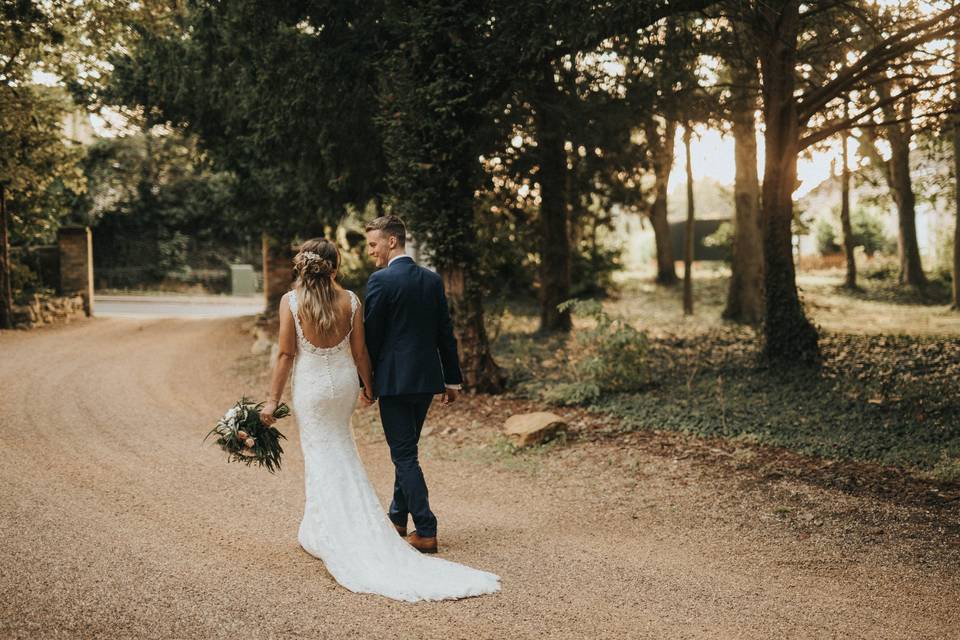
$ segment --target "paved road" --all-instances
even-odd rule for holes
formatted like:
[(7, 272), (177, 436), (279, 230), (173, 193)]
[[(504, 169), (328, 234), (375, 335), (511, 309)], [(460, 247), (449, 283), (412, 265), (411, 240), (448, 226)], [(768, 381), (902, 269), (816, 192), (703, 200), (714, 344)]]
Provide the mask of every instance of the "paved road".
[(252, 296), (179, 296), (175, 295), (163, 296), (95, 295), (94, 312), (96, 316), (104, 317), (155, 318), (217, 318), (253, 315), (264, 310), (264, 300), (262, 295)]
[[(956, 638), (960, 589), (956, 572), (941, 568), (942, 550), (913, 539), (884, 537), (885, 522), (912, 518), (891, 503), (861, 504), (854, 499), (781, 480), (761, 479), (750, 487), (684, 459), (618, 445), (574, 443), (548, 454), (505, 458), (494, 451), (495, 433), (471, 425), (494, 409), (493, 401), (468, 397), (453, 408), (433, 407), (427, 424), (433, 427), (422, 456), (439, 522), (443, 556), (501, 574), (503, 593), (455, 602), (408, 604), (349, 592), (330, 579), (321, 562), (298, 547), (296, 534), (303, 507), (303, 464), (294, 419), (280, 423), (287, 436), (285, 468), (276, 475), (224, 462), (218, 451), (199, 443), (215, 418), (242, 393), (262, 391), (263, 375), (251, 384), (250, 338), (239, 319), (212, 320), (96, 318), (30, 332), (0, 332), (0, 486), (0, 638), (357, 639), (644, 638)], [(392, 469), (385, 444), (374, 428), (375, 410), (357, 413), (361, 454), (383, 501), (392, 487)], [(825, 519), (822, 526), (802, 535), (759, 495), (767, 493)], [(453, 423), (468, 436), (467, 445), (438, 434)], [(874, 518), (882, 529), (865, 538), (859, 521)]]

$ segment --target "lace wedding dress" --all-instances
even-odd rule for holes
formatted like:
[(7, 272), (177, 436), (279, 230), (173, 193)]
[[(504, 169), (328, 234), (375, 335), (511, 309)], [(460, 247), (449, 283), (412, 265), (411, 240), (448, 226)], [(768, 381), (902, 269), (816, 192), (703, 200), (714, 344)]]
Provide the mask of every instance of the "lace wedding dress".
[[(350, 591), (378, 594), (404, 601), (455, 599), (497, 592), (500, 588), (498, 575), (420, 553), (399, 536), (381, 506), (360, 459), (350, 426), (350, 419), (359, 395), (358, 375), (349, 344), (351, 330), (337, 346), (320, 349), (305, 339), (297, 313), (298, 305), (295, 290), (289, 293), (290, 308), (294, 318), (298, 345), (292, 376), (292, 406), (300, 427), (300, 439), (304, 457), (305, 507), (298, 534), (298, 542), (309, 553), (323, 560), (329, 573)], [(353, 315), (360, 304), (356, 295), (349, 291)]]

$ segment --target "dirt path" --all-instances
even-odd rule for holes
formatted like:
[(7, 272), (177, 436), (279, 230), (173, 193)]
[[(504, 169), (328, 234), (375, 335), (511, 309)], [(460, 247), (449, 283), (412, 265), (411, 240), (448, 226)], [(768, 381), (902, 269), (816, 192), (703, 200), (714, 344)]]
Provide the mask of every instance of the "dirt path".
[[(491, 428), (473, 416), (496, 410), (470, 399), (455, 410), (432, 409), (423, 457), (445, 557), (497, 572), (504, 578), (502, 594), (463, 601), (412, 605), (348, 592), (330, 579), (321, 562), (301, 550), (295, 537), (303, 505), (303, 468), (295, 422), (282, 423), (289, 440), (284, 470), (276, 475), (225, 463), (218, 451), (199, 442), (212, 423), (242, 392), (255, 393), (243, 320), (161, 320), (97, 319), (28, 333), (0, 332), (0, 431), (5, 455), (0, 475), (4, 488), (0, 519), (0, 638), (782, 638), (943, 638), (960, 636), (957, 528), (901, 506), (776, 479), (749, 482), (691, 458), (656, 453), (657, 442), (575, 443), (547, 453), (516, 457), (498, 453)], [(361, 451), (382, 499), (391, 485), (392, 472), (385, 444), (372, 427), (374, 415), (366, 411), (357, 418)]]

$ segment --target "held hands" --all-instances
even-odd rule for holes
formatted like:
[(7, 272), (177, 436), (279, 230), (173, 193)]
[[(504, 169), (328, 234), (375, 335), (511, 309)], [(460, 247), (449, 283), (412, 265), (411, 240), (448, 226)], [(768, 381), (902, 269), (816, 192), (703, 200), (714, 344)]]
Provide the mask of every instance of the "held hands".
[(442, 395), (442, 404), (447, 405), (451, 404), (457, 400), (459, 393), (459, 389), (447, 387)]
[(366, 407), (370, 406), (375, 403), (375, 398), (368, 396), (366, 388), (361, 388), (359, 396), (359, 403)]
[(277, 420), (273, 415), (278, 407), (278, 403), (275, 401), (267, 401), (259, 412), (259, 416), (262, 423), (268, 426), (274, 424)]

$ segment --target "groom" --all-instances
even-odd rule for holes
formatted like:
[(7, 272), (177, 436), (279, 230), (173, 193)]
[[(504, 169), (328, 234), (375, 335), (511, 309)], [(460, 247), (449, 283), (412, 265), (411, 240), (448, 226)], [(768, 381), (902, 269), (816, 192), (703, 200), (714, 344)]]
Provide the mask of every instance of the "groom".
[(419, 266), (405, 252), (406, 230), (401, 218), (391, 215), (377, 218), (366, 225), (368, 252), (378, 267), (387, 267), (372, 274), (367, 283), (364, 307), (364, 327), (367, 347), (374, 370), (372, 394), (362, 393), (367, 398), (379, 398), (380, 416), (395, 468), (394, 493), (388, 515), (401, 536), (406, 536), (408, 515), (412, 515), (415, 530), (406, 540), (423, 553), (437, 553), (437, 519), (429, 507), (427, 486), (418, 461), (418, 442), (423, 424), (434, 395), (442, 392), (444, 405), (455, 401), (462, 381), (458, 360), (457, 348), (441, 278), (434, 272)]

